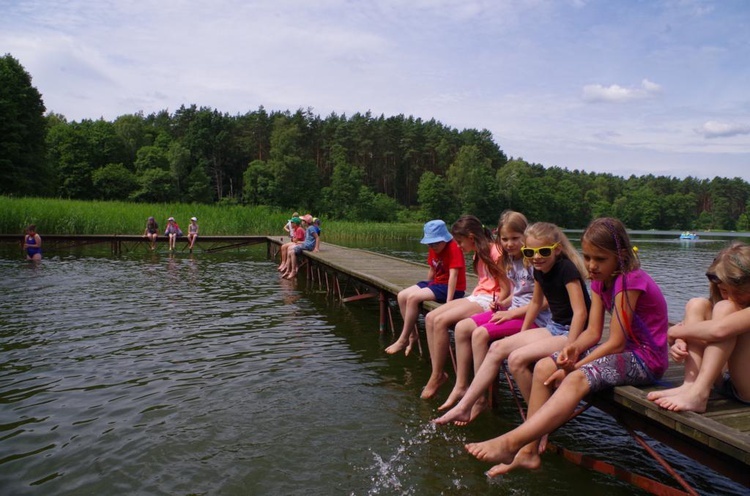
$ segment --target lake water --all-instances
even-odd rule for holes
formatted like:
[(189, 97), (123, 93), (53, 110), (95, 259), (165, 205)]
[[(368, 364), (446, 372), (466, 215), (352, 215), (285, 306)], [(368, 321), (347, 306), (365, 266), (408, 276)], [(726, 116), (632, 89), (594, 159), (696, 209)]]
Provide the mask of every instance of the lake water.
[[(378, 305), (370, 301), (342, 305), (304, 280), (281, 281), (264, 248), (209, 254), (131, 253), (117, 258), (100, 249), (48, 254), (40, 265), (21, 261), (16, 247), (0, 246), (0, 495), (156, 494), (287, 495), (580, 494), (639, 495), (632, 486), (573, 465), (556, 456), (545, 455), (543, 469), (532, 473), (519, 472), (492, 482), (482, 474), (488, 467), (463, 452), (463, 443), (493, 437), (517, 424), (518, 414), (506, 392), (502, 407), (465, 428), (435, 428), (429, 423), (440, 400), (425, 402), (417, 397), (430, 372), (426, 358), (384, 355), (383, 348), (393, 337), (378, 335)], [(685, 244), (645, 238), (639, 248), (644, 266), (662, 286), (670, 305), (670, 319), (678, 320), (687, 298), (707, 292), (704, 271), (722, 244), (709, 241)], [(553, 442), (606, 459), (666, 483), (670, 479), (605, 415), (592, 410), (554, 434)], [(702, 494), (743, 494), (744, 489), (671, 451), (662, 452)], [(422, 248), (413, 240), (373, 247), (379, 251), (424, 261)]]

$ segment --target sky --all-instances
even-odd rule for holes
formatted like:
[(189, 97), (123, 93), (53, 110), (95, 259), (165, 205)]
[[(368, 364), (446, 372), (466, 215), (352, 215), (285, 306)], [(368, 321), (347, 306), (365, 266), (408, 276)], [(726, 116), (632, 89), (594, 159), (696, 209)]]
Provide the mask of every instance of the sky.
[(206, 106), (235, 116), (264, 107), (267, 111), (309, 109), (318, 115), (365, 113), (414, 116), (458, 129), (487, 129), (507, 156), (543, 165), (623, 176), (651, 174), (685, 178), (739, 177), (750, 182), (750, 0), (213, 0), (207, 3), (190, 0), (0, 0), (0, 54), (10, 53), (25, 67), (49, 111), (62, 114), (70, 121), (102, 118), (111, 122), (121, 115), (176, 110), (182, 105)]

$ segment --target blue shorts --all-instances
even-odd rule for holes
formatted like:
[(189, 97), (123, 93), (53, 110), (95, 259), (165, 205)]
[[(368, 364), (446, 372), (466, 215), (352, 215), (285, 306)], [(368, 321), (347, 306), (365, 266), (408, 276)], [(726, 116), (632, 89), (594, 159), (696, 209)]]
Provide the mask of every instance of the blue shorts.
[(559, 324), (553, 321), (550, 321), (546, 328), (552, 336), (567, 336), (569, 332), (570, 326), (566, 325)]
[(724, 372), (721, 385), (719, 389), (721, 393), (734, 399), (743, 404), (750, 405), (750, 401), (744, 399), (740, 397), (735, 388), (732, 382), (730, 377), (729, 372)]
[[(431, 284), (427, 281), (419, 281), (416, 285), (421, 288), (426, 288), (430, 289), (433, 293), (435, 297), (435, 301), (439, 303), (445, 303), (447, 300), (448, 288), (448, 284)], [(465, 293), (464, 291), (454, 290), (454, 299), (458, 299), (463, 297)]]

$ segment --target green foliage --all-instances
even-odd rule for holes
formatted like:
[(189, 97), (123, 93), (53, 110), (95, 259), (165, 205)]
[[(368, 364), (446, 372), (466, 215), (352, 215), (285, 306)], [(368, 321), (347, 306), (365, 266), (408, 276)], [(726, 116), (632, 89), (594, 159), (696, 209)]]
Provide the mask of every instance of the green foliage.
[(172, 113), (164, 110), (145, 116), (140, 113), (119, 116), (114, 122), (87, 120), (68, 122), (64, 116), (50, 114), (43, 118), (44, 104), (20, 63), (8, 54), (0, 60), (0, 194), (56, 196), (75, 199), (126, 198), (141, 202), (188, 202), (225, 205), (270, 205), (286, 209), (310, 208), (334, 219), (423, 221), (432, 218), (455, 219), (460, 213), (472, 213), (491, 225), (507, 207), (523, 212), (531, 221), (546, 220), (571, 229), (583, 227), (593, 218), (605, 215), (619, 216), (631, 229), (739, 229), (749, 212), (750, 184), (738, 178), (705, 180), (647, 176), (627, 178), (544, 166), (505, 156), (487, 129), (452, 129), (431, 118), (428, 122), (414, 116), (374, 116), (370, 112), (320, 117), (308, 109), (267, 112), (263, 107), (234, 117), (211, 108), (184, 105)]
[(175, 198), (176, 194), (176, 190), (173, 178), (169, 171), (157, 168), (145, 170), (139, 177), (138, 181), (140, 185), (140, 189), (133, 193), (131, 199), (136, 201), (149, 202), (166, 202)]
[(138, 186), (138, 178), (121, 164), (107, 164), (107, 165), (94, 171), (92, 175), (92, 183), (99, 199), (112, 200), (126, 200), (133, 194)]
[(420, 180), (418, 194), (419, 202), (421, 205), (423, 219), (443, 219), (458, 217), (458, 211), (455, 200), (448, 182), (445, 178), (428, 171), (423, 174)]
[(44, 118), (45, 107), (40, 92), (31, 84), (31, 77), (19, 62), (9, 54), (0, 58), (0, 194), (46, 194), (51, 192), (51, 174), (44, 159), (45, 148), (46, 122)]

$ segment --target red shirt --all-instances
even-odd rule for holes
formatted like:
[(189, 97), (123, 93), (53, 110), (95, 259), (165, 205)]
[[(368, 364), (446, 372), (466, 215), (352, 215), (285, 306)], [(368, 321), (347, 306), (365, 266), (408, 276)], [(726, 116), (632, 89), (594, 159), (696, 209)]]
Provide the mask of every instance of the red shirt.
[(430, 284), (449, 284), (450, 269), (458, 269), (458, 276), (455, 291), (466, 291), (466, 271), (464, 254), (453, 239), (448, 242), (440, 253), (437, 255), (431, 247), (428, 252), (428, 265), (434, 270), (434, 277)]
[(298, 241), (300, 242), (304, 241), (305, 237), (305, 231), (306, 230), (301, 227), (297, 227), (294, 232), (294, 241)]

